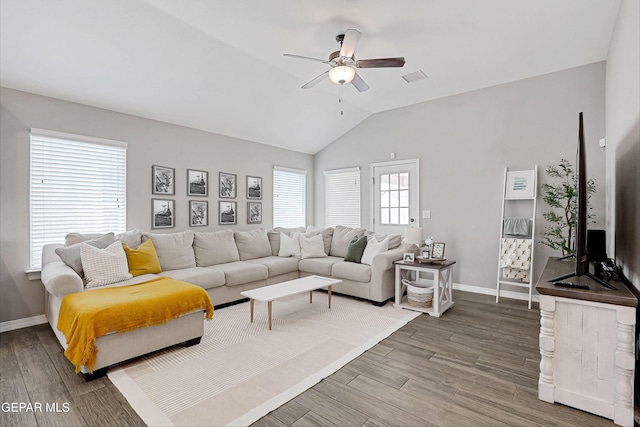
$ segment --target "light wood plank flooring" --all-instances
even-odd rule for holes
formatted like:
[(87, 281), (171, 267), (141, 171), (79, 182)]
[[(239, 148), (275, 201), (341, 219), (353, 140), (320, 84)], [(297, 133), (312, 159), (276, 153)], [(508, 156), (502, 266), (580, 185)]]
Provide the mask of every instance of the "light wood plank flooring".
[[(531, 311), (526, 308), (526, 302), (504, 299), (496, 305), (493, 297), (456, 291), (454, 295), (455, 306), (440, 318), (422, 315), (332, 375), (256, 422), (254, 426), (416, 426), (541, 425), (612, 426), (609, 420), (558, 404), (553, 405), (537, 400), (539, 310), (536, 305)], [(75, 373), (47, 324), (0, 334), (0, 390), (2, 402), (69, 403), (69, 412), (0, 412), (0, 425), (21, 426), (77, 425), (106, 426), (143, 426), (143, 422), (106, 377), (85, 384)]]

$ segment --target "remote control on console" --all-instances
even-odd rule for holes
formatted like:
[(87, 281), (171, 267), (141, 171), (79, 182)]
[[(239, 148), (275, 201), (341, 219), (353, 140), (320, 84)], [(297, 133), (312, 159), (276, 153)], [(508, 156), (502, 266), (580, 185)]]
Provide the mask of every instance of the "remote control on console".
[(585, 289), (589, 289), (589, 286), (585, 284), (575, 283), (569, 282), (557, 281), (553, 283), (554, 285), (555, 286), (571, 288)]

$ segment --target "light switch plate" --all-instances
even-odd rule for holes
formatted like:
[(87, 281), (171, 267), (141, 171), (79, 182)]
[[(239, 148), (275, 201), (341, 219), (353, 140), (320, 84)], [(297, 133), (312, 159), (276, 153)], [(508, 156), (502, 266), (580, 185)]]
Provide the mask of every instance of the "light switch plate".
[(425, 219), (430, 219), (431, 217), (431, 211), (429, 210), (423, 210), (422, 213), (422, 218)]

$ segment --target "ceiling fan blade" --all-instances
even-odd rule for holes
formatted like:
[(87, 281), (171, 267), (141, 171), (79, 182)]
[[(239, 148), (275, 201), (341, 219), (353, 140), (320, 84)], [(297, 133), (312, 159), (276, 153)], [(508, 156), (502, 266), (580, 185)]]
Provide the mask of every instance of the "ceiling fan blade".
[(291, 54), (286, 54), (286, 52), (283, 56), (295, 58), (302, 59), (310, 60), (324, 63), (328, 63), (330, 62), (326, 60), (309, 57)]
[(405, 63), (404, 57), (398, 57), (394, 58), (390, 58), (368, 59), (360, 60), (356, 61), (356, 68), (371, 68), (394, 67), (403, 67)]
[(301, 87), (304, 89), (308, 89), (314, 86), (328, 76), (329, 71), (328, 70), (323, 73), (315, 78), (304, 85)]
[(340, 55), (346, 57), (352, 57), (362, 34), (362, 33), (354, 29), (347, 29), (345, 33), (344, 38), (342, 42), (342, 46), (340, 51)]
[(356, 89), (360, 92), (365, 92), (371, 87), (356, 73), (351, 83), (353, 84)]

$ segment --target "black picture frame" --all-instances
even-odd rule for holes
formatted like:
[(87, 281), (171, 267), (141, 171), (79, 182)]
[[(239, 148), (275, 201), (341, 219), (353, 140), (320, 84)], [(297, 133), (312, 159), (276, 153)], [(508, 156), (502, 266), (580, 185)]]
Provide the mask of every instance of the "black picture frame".
[(219, 225), (233, 225), (237, 224), (237, 202), (233, 201), (219, 201), (219, 222), (218, 220)]
[(157, 195), (175, 195), (175, 168), (168, 167), (157, 165), (152, 165), (152, 194)]
[(189, 225), (192, 227), (207, 226), (208, 224), (208, 201), (198, 200), (189, 200), (189, 215), (190, 221)]
[(170, 199), (151, 199), (151, 229), (172, 228), (175, 226), (175, 201)]
[(247, 224), (262, 224), (262, 202), (247, 202)]
[(219, 198), (237, 198), (237, 176), (238, 175), (224, 172), (219, 172)]
[(208, 171), (191, 169), (187, 169), (187, 196), (205, 197), (208, 196)]
[(262, 199), (262, 177), (252, 176), (247, 176), (246, 179), (247, 180), (246, 184), (246, 193), (247, 199), (251, 199), (260, 200)]

